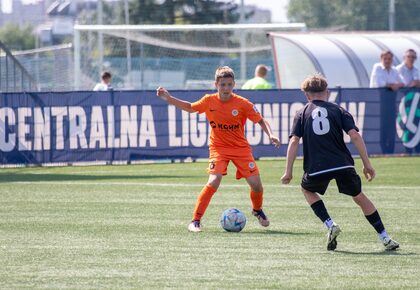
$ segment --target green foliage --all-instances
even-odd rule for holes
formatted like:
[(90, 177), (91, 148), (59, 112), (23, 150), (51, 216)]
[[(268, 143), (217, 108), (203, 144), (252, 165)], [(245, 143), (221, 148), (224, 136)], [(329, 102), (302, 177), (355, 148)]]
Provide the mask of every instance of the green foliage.
[(0, 28), (0, 41), (4, 43), (9, 50), (20, 50), (35, 49), (35, 37), (32, 33), (32, 29), (29, 25), (22, 28), (20, 28), (17, 24), (13, 23), (9, 23), (4, 26)]
[[(389, 30), (388, 23), (389, 15), (388, 10), (389, 0), (374, 0), (370, 1), (360, 0), (290, 0), (288, 12), (289, 19), (294, 21), (305, 22), (309, 28), (325, 28), (344, 27), (345, 30), (364, 30), (368, 31), (377, 30)], [(420, 11), (420, 1), (416, 0), (405, 0), (403, 1), (396, 1), (395, 8), (396, 12), (395, 19), (395, 30), (418, 30), (420, 26), (420, 19), (417, 12)]]
[[(302, 160), (296, 160), (293, 184), (287, 186), (281, 185), (279, 179), (284, 169), (285, 160), (258, 161), (264, 184), (264, 208), (271, 220), (270, 228), (262, 229), (250, 213), (249, 188), (244, 180), (235, 181), (235, 168), (231, 166), (203, 219), (203, 232), (199, 234), (188, 233), (187, 229), (198, 193), (207, 181), (206, 163), (44, 168), (0, 169), (0, 280), (2, 289), (61, 289), (65, 288), (80, 289), (102, 288), (116, 289), (348, 289), (420, 289), (420, 242), (419, 227), (420, 181), (418, 177), (419, 157), (407, 158), (377, 158), (371, 160), (378, 173), (376, 180), (364, 184), (364, 190), (377, 206), (388, 231), (401, 245), (401, 250), (394, 253), (385, 252), (374, 231), (350, 197), (337, 193), (335, 182), (331, 182), (328, 192), (323, 198), (331, 215), (343, 230), (339, 238), (337, 251), (332, 253), (325, 250), (326, 230), (305, 202), (299, 186), (302, 169)], [(219, 217), (223, 210), (230, 207), (239, 207), (249, 219), (242, 233), (227, 233), (219, 226)], [(356, 163), (359, 172), (362, 166), (359, 158)]]
[(236, 23), (239, 19), (239, 14), (237, 10), (238, 6), (231, 1), (227, 2), (216, 0), (199, 1), (193, 0), (181, 0), (177, 1), (171, 0), (158, 1), (154, 0), (139, 0), (137, 1), (131, 1), (129, 10), (130, 16), (130, 24), (217, 24)]

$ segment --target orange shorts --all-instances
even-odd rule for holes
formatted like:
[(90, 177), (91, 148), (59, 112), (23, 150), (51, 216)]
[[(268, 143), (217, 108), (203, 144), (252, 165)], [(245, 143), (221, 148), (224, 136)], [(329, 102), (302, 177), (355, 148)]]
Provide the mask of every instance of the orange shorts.
[(237, 169), (236, 174), (236, 179), (246, 178), (252, 176), (259, 175), (259, 170), (255, 161), (252, 155), (238, 158), (229, 158), (225, 156), (219, 156), (215, 157), (209, 159), (209, 163), (208, 172), (210, 174), (218, 174), (227, 175), (227, 170), (229, 162), (232, 161)]

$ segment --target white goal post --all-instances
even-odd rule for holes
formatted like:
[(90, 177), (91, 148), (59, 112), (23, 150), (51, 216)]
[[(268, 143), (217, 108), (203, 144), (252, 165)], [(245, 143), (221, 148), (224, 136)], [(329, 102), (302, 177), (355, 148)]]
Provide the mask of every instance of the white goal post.
[[(259, 53), (264, 53), (266, 58), (271, 58), (271, 46), (266, 34), (275, 31), (305, 31), (307, 26), (303, 23), (280, 23), (278, 24), (242, 24), (182, 25), (74, 25), (74, 90), (88, 89), (94, 79), (98, 81), (100, 71), (111, 65), (111, 70), (118, 70), (118, 74), (121, 78), (120, 83), (121, 89), (148, 89), (147, 85), (173, 77), (173, 83), (168, 82), (168, 88), (183, 89), (195, 81), (204, 81), (210, 77), (193, 68), (194, 77), (190, 80), (185, 68), (178, 63), (165, 65), (165, 61), (178, 60), (194, 63), (201, 59), (202, 63), (197, 62), (197, 67), (213, 66), (213, 64), (222, 65), (227, 60), (233, 59), (237, 60), (238, 80), (245, 80), (253, 63), (247, 63), (247, 59), (254, 57), (257, 61)], [(202, 60), (209, 56), (209, 63)], [(91, 79), (90, 83), (85, 83), (87, 79)], [(130, 53), (133, 48), (135, 53)], [(213, 67), (209, 71), (214, 72)], [(161, 72), (156, 74), (156, 70)]]

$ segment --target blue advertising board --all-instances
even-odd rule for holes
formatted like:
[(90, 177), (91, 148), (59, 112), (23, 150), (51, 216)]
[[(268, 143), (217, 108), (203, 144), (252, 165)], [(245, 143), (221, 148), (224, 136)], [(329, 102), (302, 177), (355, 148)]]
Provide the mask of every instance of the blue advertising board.
[[(154, 91), (111, 91), (107, 92), (59, 92), (37, 93), (0, 93), (0, 164), (23, 164), (66, 163), (101, 161), (125, 161), (157, 159), (181, 159), (189, 157), (193, 159), (208, 157), (208, 139), (210, 128), (204, 114), (192, 114), (181, 111), (159, 99)], [(412, 152), (419, 152), (420, 134), (419, 122), (420, 118), (420, 90), (402, 90), (395, 92), (384, 89), (338, 89), (331, 90), (330, 101), (335, 102), (343, 107), (351, 113), (365, 140), (369, 154), (388, 154)], [(304, 106), (306, 99), (301, 90), (263, 90), (259, 91), (235, 91), (252, 101), (270, 124), (275, 134), (279, 136), (282, 145), (279, 149), (272, 146), (259, 125), (248, 121), (246, 125), (246, 136), (253, 149), (255, 158), (286, 156), (288, 139), (295, 112)], [(192, 102), (197, 100), (210, 91), (170, 91), (173, 96)], [(346, 135), (345, 139), (352, 154), (357, 152)], [(298, 153), (302, 155), (302, 147)]]

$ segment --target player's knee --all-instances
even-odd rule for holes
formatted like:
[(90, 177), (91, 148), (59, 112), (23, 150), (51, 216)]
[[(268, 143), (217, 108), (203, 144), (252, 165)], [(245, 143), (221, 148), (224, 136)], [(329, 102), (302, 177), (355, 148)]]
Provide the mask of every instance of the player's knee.
[(220, 184), (221, 183), (209, 182), (208, 181), (207, 185), (210, 186), (216, 190), (218, 190), (218, 188)]
[(212, 181), (210, 181), (206, 184), (208, 185), (215, 189), (216, 191), (220, 185), (220, 181), (214, 180)]
[(220, 185), (222, 179), (222, 175), (218, 176), (220, 175), (210, 175), (207, 184), (208, 185), (212, 187), (216, 190), (217, 190)]
[(263, 192), (263, 187), (261, 183), (259, 184), (253, 184), (250, 186), (252, 191), (257, 192)]
[(360, 206), (364, 205), (365, 204), (370, 202), (370, 201), (367, 197), (363, 192), (359, 193), (358, 195), (354, 196), (353, 197), (354, 202)]
[(360, 193), (352, 197), (355, 202), (358, 203), (359, 203), (365, 199), (366, 199), (366, 197), (361, 191)]
[(317, 195), (316, 194), (316, 193), (309, 191), (303, 188), (301, 188), (302, 192), (304, 195), (309, 197)]

